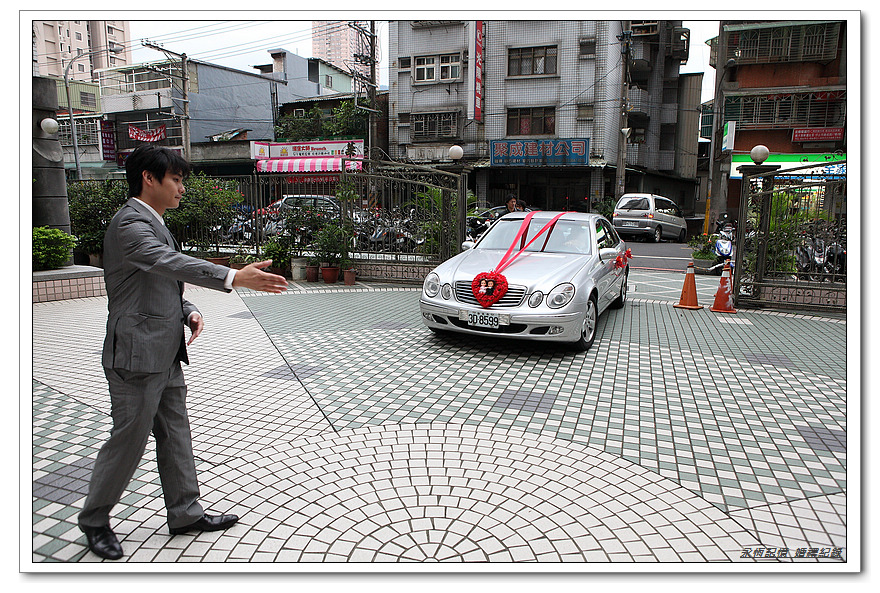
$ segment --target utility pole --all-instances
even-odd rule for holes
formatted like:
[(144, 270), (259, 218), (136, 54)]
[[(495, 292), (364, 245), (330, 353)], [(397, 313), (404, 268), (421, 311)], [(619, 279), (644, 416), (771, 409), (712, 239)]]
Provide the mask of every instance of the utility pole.
[(708, 229), (710, 224), (719, 219), (727, 210), (727, 187), (726, 176), (722, 170), (722, 165), (725, 159), (725, 155), (722, 149), (722, 138), (724, 127), (724, 106), (725, 98), (724, 79), (729, 69), (737, 64), (733, 58), (727, 59), (728, 49), (727, 34), (724, 29), (725, 21), (720, 21), (719, 26), (719, 32), (716, 56), (716, 78), (715, 93), (713, 103), (713, 134), (711, 139), (710, 186), (709, 191), (708, 218), (704, 223), (704, 232)]
[[(188, 93), (189, 82), (188, 71), (188, 63), (186, 54), (177, 54), (144, 39), (143, 45), (179, 59), (181, 63), (181, 75), (177, 78), (181, 78), (181, 98), (183, 105), (183, 115), (180, 116), (181, 122), (181, 131), (183, 151), (183, 157), (189, 161), (191, 150), (189, 106)], [(172, 79), (172, 85), (175, 76), (169, 72), (168, 76)], [(178, 117), (173, 112), (171, 116)]]
[(183, 158), (189, 162), (191, 154), (190, 122), (189, 111), (188, 89), (189, 85), (187, 57), (185, 53), (180, 55), (181, 60), (182, 78), (182, 90), (181, 90), (183, 106), (183, 118), (181, 122), (183, 149)]
[(621, 52), (623, 68), (620, 111), (619, 118), (618, 143), (615, 192), (615, 203), (625, 192), (625, 177), (627, 145), (629, 136), (628, 119), (628, 109), (629, 101), (628, 97), (629, 81), (630, 48), (632, 33), (629, 21), (623, 21), (623, 32), (618, 37), (622, 44)]
[(358, 92), (354, 91), (355, 108), (368, 111), (369, 117), (367, 147), (365, 154), (366, 159), (373, 159), (374, 143), (377, 137), (378, 124), (377, 117), (379, 112), (376, 108), (377, 85), (376, 70), (377, 59), (376, 54), (377, 48), (375, 26), (375, 21), (370, 21), (370, 28), (368, 32), (359, 22), (350, 22), (349, 26), (357, 30), (366, 41), (369, 54), (360, 52), (354, 55), (356, 62), (369, 65), (370, 71), (369, 80), (365, 82), (364, 78), (356, 68), (351, 69), (355, 81), (367, 86), (367, 93), (370, 104), (370, 108), (364, 108), (358, 104)]
[(373, 153), (374, 144), (377, 139), (378, 126), (377, 109), (377, 90), (376, 65), (377, 61), (376, 52), (376, 42), (377, 38), (375, 28), (376, 26), (375, 21), (370, 21), (370, 78), (371, 84), (368, 91), (369, 95), (370, 107), (374, 110), (369, 113), (370, 143), (370, 150), (369, 157), (372, 161), (375, 157)]

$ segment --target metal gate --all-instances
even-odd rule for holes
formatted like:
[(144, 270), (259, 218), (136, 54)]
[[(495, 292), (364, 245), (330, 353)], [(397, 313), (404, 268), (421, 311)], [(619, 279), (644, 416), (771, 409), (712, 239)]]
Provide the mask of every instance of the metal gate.
[(249, 251), (260, 253), (267, 241), (285, 234), (296, 233), (293, 256), (316, 256), (311, 234), (303, 231), (304, 218), (341, 225), (349, 238), (348, 257), (363, 279), (421, 281), (434, 266), (457, 253), (464, 238), (466, 202), (458, 199), (461, 183), (460, 175), (428, 167), (392, 162), (363, 160), (359, 169), (349, 169), (344, 158), (343, 172), (314, 174), (260, 173), (250, 177), (235, 177), (244, 200), (238, 233), (229, 232), (229, 242)]
[(735, 305), (741, 307), (771, 307), (831, 311), (846, 311), (846, 161), (838, 161), (824, 167), (808, 166), (743, 176), (743, 194), (737, 231), (737, 247), (733, 290)]

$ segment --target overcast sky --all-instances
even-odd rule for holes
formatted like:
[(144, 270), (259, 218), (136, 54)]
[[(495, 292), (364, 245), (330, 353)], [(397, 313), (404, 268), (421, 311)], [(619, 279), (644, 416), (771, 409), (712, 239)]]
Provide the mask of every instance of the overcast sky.
[[(140, 39), (148, 39), (175, 53), (185, 53), (188, 57), (251, 72), (253, 66), (270, 63), (271, 59), (266, 50), (282, 48), (304, 57), (312, 57), (311, 20), (267, 21), (193, 21), (174, 19), (161, 21), (130, 20), (130, 32), (133, 43), (133, 58), (135, 63), (159, 60), (164, 57), (160, 51), (141, 47)], [(690, 62), (680, 70), (684, 73), (704, 72), (702, 101), (710, 100), (713, 93), (714, 69), (708, 66), (709, 49), (705, 41), (718, 35), (718, 21), (685, 21), (683, 25), (691, 29)], [(388, 26), (386, 21), (377, 21), (380, 86), (388, 86)]]
[[(282, 48), (304, 57), (312, 57), (312, 20), (232, 21), (184, 21), (180, 20), (158, 21), (146, 21), (130, 20), (130, 32), (133, 43), (133, 59), (135, 63), (164, 59), (162, 53), (156, 50), (141, 47), (140, 40), (148, 39), (175, 53), (185, 53), (188, 57), (254, 73), (253, 66), (267, 64), (272, 62), (268, 50)], [(376, 27), (379, 40), (377, 50), (379, 61), (380, 84), (387, 84), (387, 22), (377, 20)]]

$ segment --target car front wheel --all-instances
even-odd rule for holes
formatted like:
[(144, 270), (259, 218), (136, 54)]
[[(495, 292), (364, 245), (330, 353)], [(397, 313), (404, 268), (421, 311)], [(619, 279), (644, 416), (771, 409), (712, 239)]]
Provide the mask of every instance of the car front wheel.
[(585, 315), (581, 331), (581, 336), (574, 344), (575, 349), (579, 351), (587, 351), (593, 345), (598, 319), (598, 310), (595, 296), (591, 296), (587, 303)]
[(628, 268), (624, 273), (621, 283), (620, 292), (618, 297), (611, 303), (611, 307), (617, 309), (622, 308), (625, 304), (627, 296), (627, 292), (628, 286), (627, 287), (628, 277)]

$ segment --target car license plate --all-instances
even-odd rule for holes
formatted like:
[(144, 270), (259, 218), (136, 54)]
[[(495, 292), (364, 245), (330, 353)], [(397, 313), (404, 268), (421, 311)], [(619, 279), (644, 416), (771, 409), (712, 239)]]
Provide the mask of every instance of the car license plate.
[(635, 222), (621, 221), (621, 226), (630, 227), (637, 227), (639, 223)]
[(469, 326), (497, 329), (501, 325), (509, 325), (509, 316), (487, 311), (460, 310), (459, 319), (466, 320)]

